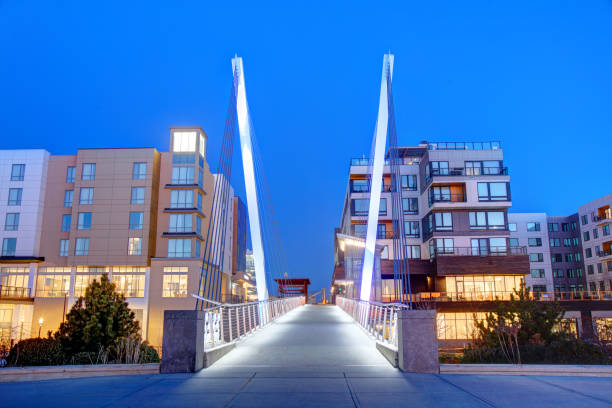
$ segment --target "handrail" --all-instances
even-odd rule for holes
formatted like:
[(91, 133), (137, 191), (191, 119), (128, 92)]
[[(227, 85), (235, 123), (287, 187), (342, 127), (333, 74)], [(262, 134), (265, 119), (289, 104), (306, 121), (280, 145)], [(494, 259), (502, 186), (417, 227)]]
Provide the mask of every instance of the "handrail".
[(481, 248), (467, 247), (437, 248), (434, 249), (434, 256), (496, 256), (519, 255), (527, 255), (527, 248), (523, 246), (514, 247), (512, 246), (494, 246), (492, 247), (485, 247)]
[(31, 288), (25, 287), (8, 286), (0, 285), (0, 298), (31, 298)]
[(336, 305), (354, 319), (361, 327), (378, 341), (392, 348), (397, 349), (398, 345), (397, 323), (399, 310), (408, 308), (406, 304), (371, 302), (336, 296)]
[(255, 301), (236, 304), (221, 303), (193, 294), (194, 298), (216, 305), (203, 310), (204, 314), (204, 348), (208, 349), (235, 342), (251, 334), (304, 303), (304, 297), (300, 296), (261, 301)]

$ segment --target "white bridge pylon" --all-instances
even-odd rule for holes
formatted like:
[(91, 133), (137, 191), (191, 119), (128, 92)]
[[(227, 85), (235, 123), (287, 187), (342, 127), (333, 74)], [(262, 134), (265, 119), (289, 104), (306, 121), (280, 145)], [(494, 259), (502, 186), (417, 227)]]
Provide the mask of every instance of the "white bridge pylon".
[(374, 270), (375, 251), (379, 211), (381, 195), (384, 166), (389, 114), (388, 85), (391, 81), (393, 72), (394, 54), (384, 54), (380, 93), (379, 108), (373, 143), (374, 143), (374, 156), (372, 165), (369, 208), (367, 221), (366, 240), (363, 259), (362, 268), (360, 300), (370, 301), (372, 281)]
[(265, 258), (260, 221), (260, 213), (258, 195), (256, 185), (253, 155), (251, 128), (251, 123), (247, 101), (244, 75), (243, 62), (241, 57), (236, 56), (232, 60), (232, 66), (234, 78), (234, 90), (236, 97), (236, 104), (244, 178), (246, 191), (250, 233), (253, 251), (258, 301), (262, 301), (268, 299), (268, 291), (266, 283), (265, 262)]

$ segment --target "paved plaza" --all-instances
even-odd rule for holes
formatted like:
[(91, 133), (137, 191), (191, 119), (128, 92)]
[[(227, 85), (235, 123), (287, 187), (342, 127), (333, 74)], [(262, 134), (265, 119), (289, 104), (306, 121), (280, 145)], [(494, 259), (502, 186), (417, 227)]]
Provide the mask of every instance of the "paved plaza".
[(195, 374), (151, 375), (88, 378), (0, 384), (0, 407), (7, 407), (168, 407), (487, 407), (556, 407), (612, 407), (612, 378), (404, 374), (391, 367), (375, 348), (373, 341), (343, 312), (335, 306), (305, 306), (292, 311), (258, 333), (242, 342), (212, 367)]

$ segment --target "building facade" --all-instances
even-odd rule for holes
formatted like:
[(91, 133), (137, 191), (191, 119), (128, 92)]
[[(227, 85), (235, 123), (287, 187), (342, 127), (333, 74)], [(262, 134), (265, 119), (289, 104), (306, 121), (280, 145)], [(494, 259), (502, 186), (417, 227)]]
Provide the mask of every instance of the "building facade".
[(612, 236), (610, 231), (612, 222), (612, 194), (609, 194), (579, 207), (578, 211), (580, 230), (582, 236), (584, 261), (586, 273), (586, 279), (589, 291), (612, 291)]
[[(106, 275), (126, 297), (140, 324), (143, 337), (155, 346), (161, 346), (164, 309), (194, 309), (195, 299), (190, 295), (198, 293), (215, 180), (206, 160), (206, 133), (199, 127), (170, 128), (170, 152), (159, 152), (155, 148), (99, 149), (79, 149), (75, 155), (51, 155), (44, 150), (0, 151), (0, 210), (5, 223), (2, 233), (3, 250), (0, 260), (0, 335), (2, 341), (8, 342), (57, 329), (72, 305), (92, 281)], [(222, 295), (231, 292), (234, 221), (230, 216), (226, 225), (227, 233)], [(233, 215), (233, 192), (229, 212)]]

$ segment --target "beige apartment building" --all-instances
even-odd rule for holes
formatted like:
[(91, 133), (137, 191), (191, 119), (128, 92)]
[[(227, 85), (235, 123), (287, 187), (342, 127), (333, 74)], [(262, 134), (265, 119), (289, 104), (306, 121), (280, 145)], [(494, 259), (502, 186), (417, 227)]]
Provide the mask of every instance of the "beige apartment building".
[[(0, 176), (9, 180), (10, 185), (0, 182), (0, 207), (5, 224), (2, 236), (3, 247), (0, 259), (0, 336), (2, 341), (8, 342), (56, 330), (73, 304), (84, 292), (89, 283), (105, 274), (126, 297), (141, 325), (143, 337), (156, 346), (161, 346), (164, 309), (194, 309), (195, 299), (190, 295), (198, 293), (202, 261), (215, 184), (206, 157), (207, 134), (199, 127), (170, 128), (170, 152), (160, 152), (153, 148), (125, 148), (79, 149), (76, 155), (50, 155), (44, 151), (44, 169), (27, 162), (28, 152), (16, 156), (9, 151), (1, 152)], [(29, 216), (23, 209), (37, 200), (40, 220), (38, 230), (23, 239), (19, 223), (15, 226), (15, 218), (23, 220)], [(38, 182), (31, 195), (32, 202), (16, 201), (15, 185), (24, 184), (20, 197), (27, 193), (28, 178)], [(223, 273), (222, 295), (231, 293), (232, 261)], [(245, 256), (244, 250), (234, 254), (231, 244), (226, 250), (229, 257)], [(24, 239), (29, 245), (20, 252), (16, 251)], [(229, 219), (228, 234), (233, 234), (233, 220)], [(230, 235), (229, 242), (236, 242)]]

